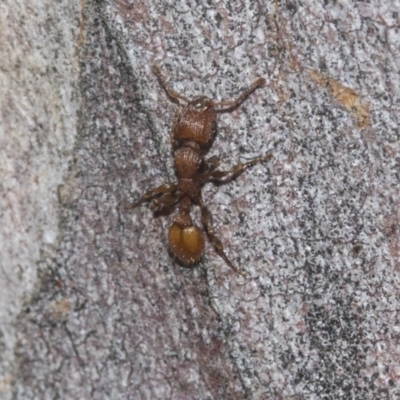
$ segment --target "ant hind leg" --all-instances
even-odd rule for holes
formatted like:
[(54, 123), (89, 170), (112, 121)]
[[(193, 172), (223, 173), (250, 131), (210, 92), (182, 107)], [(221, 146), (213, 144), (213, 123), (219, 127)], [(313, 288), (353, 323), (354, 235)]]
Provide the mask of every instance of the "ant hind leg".
[(221, 241), (216, 237), (212, 221), (212, 216), (210, 212), (201, 199), (199, 203), (201, 210), (201, 217), (202, 223), (207, 234), (218, 255), (224, 259), (224, 260), (231, 269), (245, 277), (247, 276), (246, 272), (240, 270), (235, 266), (233, 264), (226, 255)]
[(150, 204), (150, 210), (153, 212), (154, 216), (168, 215), (172, 212), (176, 205), (182, 198), (180, 191), (175, 193), (169, 194), (167, 193), (156, 199)]

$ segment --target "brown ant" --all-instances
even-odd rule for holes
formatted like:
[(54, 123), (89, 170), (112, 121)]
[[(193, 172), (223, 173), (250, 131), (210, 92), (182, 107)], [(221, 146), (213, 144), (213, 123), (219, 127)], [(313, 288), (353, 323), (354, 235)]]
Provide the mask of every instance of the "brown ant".
[[(169, 213), (177, 206), (177, 214), (169, 230), (168, 239), (170, 251), (184, 266), (190, 267), (199, 262), (204, 253), (205, 242), (203, 230), (194, 224), (190, 215), (193, 204), (200, 207), (202, 225), (216, 251), (234, 271), (245, 274), (237, 269), (228, 258), (225, 253), (221, 241), (216, 237), (213, 227), (211, 213), (202, 201), (201, 190), (205, 183), (209, 182), (218, 183), (226, 183), (236, 178), (246, 169), (256, 164), (270, 159), (272, 154), (256, 158), (245, 163), (241, 163), (226, 171), (221, 171), (217, 169), (221, 162), (216, 155), (208, 159), (203, 158), (212, 145), (216, 134), (216, 113), (230, 111), (240, 105), (251, 92), (265, 84), (265, 78), (259, 78), (242, 92), (236, 100), (222, 101), (216, 102), (205, 96), (199, 96), (191, 100), (171, 89), (168, 85), (158, 66), (154, 65), (153, 70), (170, 99), (178, 106), (171, 134), (174, 162), (177, 178), (177, 183), (168, 183), (152, 189), (144, 194), (137, 202), (125, 208), (132, 209), (146, 202), (152, 202), (150, 208), (156, 215), (165, 212)], [(183, 107), (181, 102), (187, 103)]]

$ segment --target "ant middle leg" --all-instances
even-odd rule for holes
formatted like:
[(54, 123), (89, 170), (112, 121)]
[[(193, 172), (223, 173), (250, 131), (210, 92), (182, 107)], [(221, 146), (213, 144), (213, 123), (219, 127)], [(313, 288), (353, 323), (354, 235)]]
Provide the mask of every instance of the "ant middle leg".
[(268, 153), (266, 156), (258, 157), (254, 159), (244, 163), (240, 163), (234, 166), (230, 169), (226, 171), (222, 171), (218, 170), (212, 171), (208, 174), (206, 181), (210, 181), (216, 183), (226, 183), (231, 181), (235, 179), (247, 169), (257, 164), (262, 162), (267, 161), (273, 157), (272, 153)]
[(213, 172), (215, 172), (222, 162), (222, 160), (217, 156), (215, 155), (205, 160), (204, 161), (204, 170), (202, 174), (203, 178), (204, 177), (210, 176)]
[(182, 195), (179, 191), (174, 193), (170, 193), (164, 194), (160, 197), (152, 201), (149, 208), (155, 216), (163, 215), (167, 215), (171, 213), (175, 207), (178, 202), (182, 199)]
[(240, 274), (245, 277), (247, 276), (246, 272), (240, 270), (235, 266), (233, 264), (229, 259), (225, 253), (222, 243), (217, 237), (213, 228), (212, 215), (201, 199), (200, 198), (199, 204), (201, 211), (201, 220), (205, 230), (216, 252), (219, 256), (223, 258), (227, 265), (236, 272)]

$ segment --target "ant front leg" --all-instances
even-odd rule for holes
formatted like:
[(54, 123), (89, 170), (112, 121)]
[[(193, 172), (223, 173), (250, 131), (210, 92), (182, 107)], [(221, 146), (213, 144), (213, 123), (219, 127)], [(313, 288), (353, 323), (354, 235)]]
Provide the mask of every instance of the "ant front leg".
[(154, 64), (152, 68), (159, 81), (161, 85), (164, 89), (169, 97), (176, 103), (180, 105), (179, 99), (180, 100), (182, 100), (188, 103), (191, 101), (184, 96), (177, 92), (172, 89), (167, 85), (165, 76), (162, 73), (158, 65)]
[[(172, 199), (174, 199), (178, 196), (174, 195), (178, 187), (177, 183), (168, 183), (152, 189), (147, 192), (136, 202), (132, 204), (125, 207), (124, 208), (125, 211), (136, 208), (143, 203), (152, 201), (155, 199), (155, 203), (163, 204), (162, 203), (168, 204), (172, 204)], [(155, 198), (159, 197), (158, 199)]]
[(207, 177), (206, 181), (211, 181), (215, 183), (226, 183), (235, 179), (242, 173), (247, 169), (253, 166), (258, 163), (266, 161), (273, 157), (272, 153), (270, 153), (262, 157), (258, 157), (254, 159), (244, 163), (240, 163), (234, 166), (230, 169), (226, 171), (221, 171), (217, 170), (209, 173)]
[(216, 237), (212, 221), (212, 216), (210, 212), (201, 199), (199, 199), (199, 203), (201, 210), (201, 217), (202, 223), (206, 232), (218, 255), (223, 258), (230, 268), (231, 268), (236, 272), (240, 274), (245, 277), (247, 276), (246, 272), (242, 271), (235, 267), (225, 254), (223, 246), (221, 241)]
[(214, 107), (222, 107), (216, 110), (216, 111), (221, 112), (226, 112), (236, 108), (237, 107), (245, 100), (248, 95), (252, 93), (255, 89), (264, 85), (266, 81), (264, 78), (259, 78), (255, 81), (242, 92), (237, 99), (224, 101), (214, 102)]

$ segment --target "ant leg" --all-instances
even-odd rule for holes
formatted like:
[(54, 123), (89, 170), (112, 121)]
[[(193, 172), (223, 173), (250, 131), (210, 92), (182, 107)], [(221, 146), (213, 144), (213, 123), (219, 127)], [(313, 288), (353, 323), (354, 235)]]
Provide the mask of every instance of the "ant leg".
[(221, 159), (217, 156), (214, 155), (206, 160), (205, 159), (205, 163), (206, 165), (208, 170), (215, 170), (221, 163)]
[(258, 163), (266, 161), (273, 157), (272, 153), (270, 153), (265, 156), (256, 158), (245, 163), (241, 163), (234, 166), (230, 169), (226, 171), (221, 171), (217, 170), (209, 174), (207, 181), (212, 181), (218, 183), (226, 183), (236, 178), (247, 169), (253, 166)]
[(247, 96), (257, 88), (262, 86), (265, 84), (266, 80), (263, 78), (259, 78), (249, 86), (241, 93), (237, 99), (233, 100), (214, 102), (213, 103), (214, 107), (224, 107), (221, 109), (215, 110), (219, 112), (224, 112), (229, 111), (234, 108), (235, 108), (243, 102)]
[(189, 102), (191, 101), (184, 96), (173, 90), (167, 85), (165, 76), (162, 73), (159, 67), (155, 64), (152, 68), (155, 74), (159, 80), (161, 85), (164, 89), (169, 97), (175, 102), (179, 105), (180, 105), (179, 99), (185, 101), (185, 102)]
[(162, 197), (168, 195), (173, 196), (173, 194), (177, 189), (178, 185), (176, 183), (170, 184), (172, 183), (168, 183), (152, 189), (147, 192), (136, 202), (125, 207), (124, 206), (124, 211), (125, 211), (136, 208), (137, 207), (143, 203), (151, 201), (155, 198), (160, 196)]
[(224, 260), (228, 265), (231, 268), (236, 272), (240, 274), (245, 277), (247, 276), (246, 272), (240, 270), (232, 264), (232, 263), (228, 258), (225, 253), (221, 241), (216, 237), (213, 226), (212, 220), (212, 216), (210, 212), (201, 199), (200, 198), (199, 203), (201, 210), (201, 220), (205, 230), (211, 242), (214, 247), (217, 254), (224, 259)]
[(218, 167), (221, 164), (222, 160), (218, 157), (214, 155), (206, 160), (204, 160), (204, 169), (202, 173), (201, 174), (201, 178), (203, 182), (206, 182), (208, 178)]
[(199, 180), (203, 183), (204, 183), (210, 180), (210, 178), (212, 175), (216, 170), (221, 163), (222, 162), (220, 158), (214, 155), (215, 156), (213, 156), (206, 160), (204, 160), (204, 167), (203, 171), (199, 174)]
[(169, 214), (173, 209), (177, 203), (181, 200), (182, 196), (180, 192), (175, 192), (177, 193), (167, 193), (156, 199), (150, 204), (150, 210), (155, 214), (159, 214), (164, 213)]

